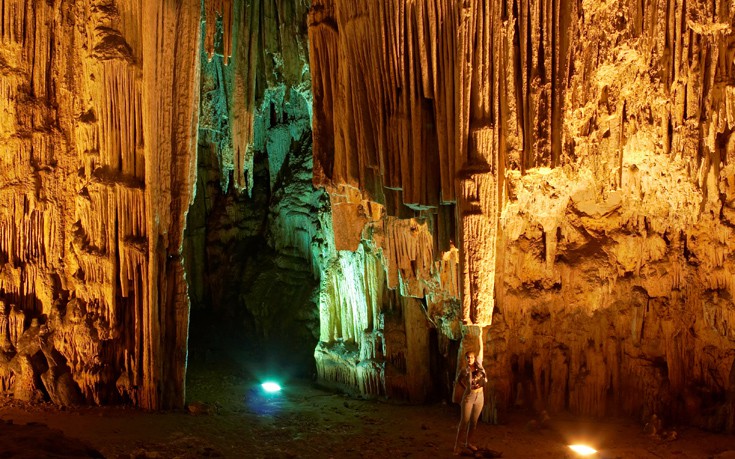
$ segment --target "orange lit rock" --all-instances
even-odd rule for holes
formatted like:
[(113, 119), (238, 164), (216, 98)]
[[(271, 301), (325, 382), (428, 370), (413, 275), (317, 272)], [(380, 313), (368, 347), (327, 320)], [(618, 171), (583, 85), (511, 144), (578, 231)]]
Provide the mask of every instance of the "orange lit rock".
[[(439, 261), (449, 240), (457, 244), (461, 287), (461, 309), (459, 317), (429, 301), (453, 287), (435, 284), (418, 292), (401, 278), (400, 295), (423, 296), (432, 306), (425, 323), (454, 334), (444, 323), (458, 320), (483, 329), (483, 339), (466, 345), (480, 347), (493, 378), (488, 413), (501, 413), (513, 404), (596, 415), (622, 413), (683, 419), (711, 427), (725, 427), (732, 402), (733, 334), (729, 325), (735, 264), (730, 254), (733, 243), (732, 98), (730, 54), (732, 13), (716, 5), (650, 2), (638, 5), (610, 2), (419, 2), (396, 1), (376, 4), (346, 0), (314, 0), (309, 23), (314, 100), (315, 184), (336, 188), (344, 184), (358, 187), (366, 199), (385, 205), (387, 221), (395, 217), (407, 223), (418, 213), (431, 215), (426, 244), (433, 245), (432, 257)], [(412, 251), (403, 251), (397, 260), (383, 259), (387, 272), (415, 259)], [(404, 242), (406, 234), (383, 232), (380, 247), (388, 248)], [(419, 285), (426, 285), (432, 272), (416, 270)], [(442, 204), (450, 205), (451, 212), (438, 211)], [(334, 221), (345, 218), (336, 207)]]
[[(116, 400), (114, 380), (124, 374), (134, 383), (122, 397), (149, 408), (182, 406), (188, 316), (186, 286), (181, 265), (181, 240), (184, 218), (193, 190), (198, 94), (199, 2), (179, 1), (173, 10), (167, 2), (58, 2), (54, 3), (12, 1), (2, 2), (0, 48), (0, 184), (0, 284), (5, 301), (16, 305), (7, 311), (10, 342), (16, 347), (31, 319), (52, 323), (52, 316), (78, 302), (85, 306), (81, 323), (88, 323), (103, 346), (90, 349), (82, 338), (56, 343), (89, 401), (103, 403)], [(108, 366), (112, 374), (90, 370), (96, 359)], [(60, 339), (64, 334), (59, 328), (51, 339)], [(33, 389), (23, 386), (28, 399)]]

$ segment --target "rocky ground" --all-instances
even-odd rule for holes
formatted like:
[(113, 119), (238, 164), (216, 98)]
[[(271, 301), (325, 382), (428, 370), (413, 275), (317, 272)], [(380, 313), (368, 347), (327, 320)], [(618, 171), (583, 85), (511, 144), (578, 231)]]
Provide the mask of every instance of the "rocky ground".
[[(304, 380), (286, 381), (283, 392), (276, 396), (265, 396), (258, 389), (255, 380), (236, 373), (229, 374), (201, 369), (189, 375), (189, 393), (193, 400), (187, 412), (148, 413), (128, 408), (84, 408), (60, 410), (50, 405), (28, 405), (4, 398), (0, 407), (0, 457), (38, 458), (43, 457), (172, 458), (220, 457), (227, 458), (397, 458), (451, 457), (458, 413), (458, 406), (439, 403), (426, 406), (409, 406), (357, 399), (325, 391)], [(585, 420), (564, 416), (553, 417), (546, 422), (529, 414), (519, 412), (511, 415), (503, 425), (480, 424), (476, 444), (487, 449), (475, 453), (480, 457), (491, 457), (494, 450), (506, 458), (572, 458), (566, 443), (584, 439), (597, 446), (600, 458), (735, 458), (735, 437), (711, 434), (692, 428), (669, 428), (664, 435), (652, 435), (636, 422), (618, 419)]]

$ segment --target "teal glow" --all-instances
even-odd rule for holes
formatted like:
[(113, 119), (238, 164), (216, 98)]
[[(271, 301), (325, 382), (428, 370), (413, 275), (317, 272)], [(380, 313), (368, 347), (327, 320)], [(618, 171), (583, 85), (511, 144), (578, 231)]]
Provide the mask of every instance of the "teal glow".
[(274, 393), (279, 392), (281, 391), (281, 387), (278, 383), (270, 381), (268, 381), (263, 383), (262, 382), (261, 386), (263, 390), (269, 393)]

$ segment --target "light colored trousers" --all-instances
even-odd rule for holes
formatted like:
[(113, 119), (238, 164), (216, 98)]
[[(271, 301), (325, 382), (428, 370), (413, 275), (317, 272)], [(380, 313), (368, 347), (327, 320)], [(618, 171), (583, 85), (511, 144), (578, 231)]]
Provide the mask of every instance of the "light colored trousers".
[(469, 444), (477, 425), (478, 420), (484, 405), (484, 390), (478, 390), (465, 392), (461, 402), (461, 417), (457, 432), (457, 436), (455, 442), (455, 449), (459, 444), (460, 437), (464, 432), (465, 440), (464, 445)]

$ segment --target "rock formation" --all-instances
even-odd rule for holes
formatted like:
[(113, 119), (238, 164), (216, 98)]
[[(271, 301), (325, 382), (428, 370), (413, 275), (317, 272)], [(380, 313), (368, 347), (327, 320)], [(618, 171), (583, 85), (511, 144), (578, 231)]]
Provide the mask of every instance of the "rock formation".
[[(336, 248), (371, 259), (376, 287), (365, 289), (370, 300), (396, 288), (409, 337), (411, 309), (428, 312), (422, 325), (439, 329), (447, 339), (460, 339), (457, 329), (442, 324), (461, 320), (462, 346), (479, 349), (493, 377), (487, 414), (491, 418), (515, 405), (593, 415), (622, 413), (645, 417), (653, 414), (722, 428), (732, 410), (733, 333), (731, 329), (733, 257), (732, 133), (732, 13), (725, 3), (510, 1), (444, 2), (314, 0), (309, 16), (314, 108), (315, 183), (328, 189), (332, 203)], [(351, 373), (346, 365), (328, 365), (320, 374), (371, 393), (376, 385), (363, 383), (360, 366), (388, 344), (387, 321), (381, 339), (376, 340), (370, 303), (353, 333), (349, 317), (362, 317), (359, 311), (335, 313), (346, 323), (322, 336), (322, 348), (356, 342)], [(408, 375), (427, 361), (393, 354), (384, 359)], [(349, 289), (342, 288), (334, 304), (358, 305)], [(422, 399), (423, 385), (406, 383), (408, 397)], [(450, 241), (458, 248), (458, 266), (435, 264), (451, 258)], [(386, 368), (383, 381), (394, 384)], [(354, 256), (340, 251), (340, 259)]]
[[(84, 305), (83, 321), (92, 325), (91, 343), (74, 335), (81, 343), (56, 341), (64, 333), (54, 333), (55, 346), (72, 365), (73, 376), (85, 395), (99, 394), (104, 372), (85, 372), (95, 358), (108, 365), (113, 383), (120, 376), (133, 382), (122, 396), (148, 408), (182, 405), (188, 321), (188, 304), (181, 253), (185, 216), (193, 193), (198, 100), (199, 2), (180, 0), (172, 10), (170, 1), (118, 2), (107, 0), (36, 2), (9, 0), (0, 2), (0, 105), (0, 262), (0, 291), (4, 299), (18, 306), (8, 313), (9, 335), (12, 346), (33, 318), (45, 321), (74, 303)], [(20, 361), (22, 369), (28, 367), (27, 359)]]
[[(201, 53), (201, 112), (199, 131), (197, 194), (187, 219), (185, 251), (192, 304), (192, 353), (197, 353), (200, 346), (210, 348), (212, 353), (237, 353), (242, 348), (260, 347), (259, 359), (279, 359), (302, 375), (311, 376), (314, 368), (313, 353), (319, 328), (318, 297), (319, 257), (325, 236), (320, 228), (332, 219), (323, 211), (327, 206), (326, 194), (312, 186), (311, 96), (306, 29), (307, 3), (271, 0), (263, 2), (234, 2), (229, 14), (224, 6), (206, 18), (205, 35), (213, 34)], [(228, 336), (243, 337), (234, 343)], [(227, 28), (233, 29), (228, 44)]]
[[(712, 429), (734, 429), (735, 346), (733, 290), (735, 230), (735, 84), (733, 80), (733, 15), (729, 4), (655, 0), (578, 2), (505, 0), (451, 1), (269, 0), (260, 2), (96, 0), (39, 2), (3, 0), (0, 9), (0, 299), (0, 390), (31, 400), (46, 396), (60, 404), (130, 402), (149, 409), (183, 406), (189, 328), (212, 338), (225, 327), (314, 365), (320, 382), (364, 395), (421, 402), (450, 395), (457, 357), (466, 349), (478, 350), (491, 377), (485, 418), (496, 420), (514, 406), (599, 416), (615, 414), (689, 421)], [(212, 330), (197, 327), (211, 320)]]

